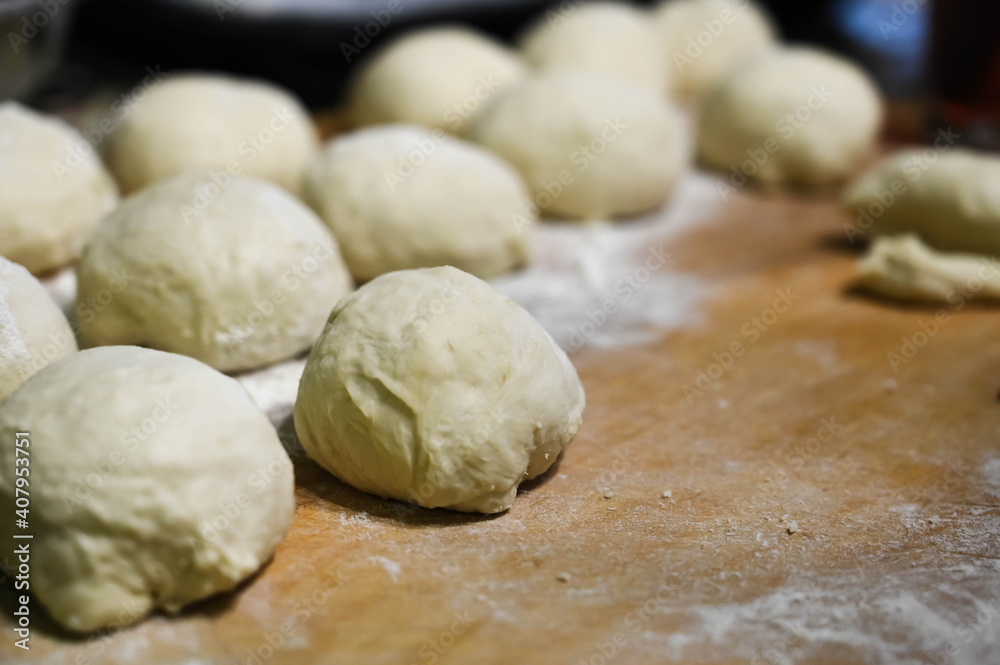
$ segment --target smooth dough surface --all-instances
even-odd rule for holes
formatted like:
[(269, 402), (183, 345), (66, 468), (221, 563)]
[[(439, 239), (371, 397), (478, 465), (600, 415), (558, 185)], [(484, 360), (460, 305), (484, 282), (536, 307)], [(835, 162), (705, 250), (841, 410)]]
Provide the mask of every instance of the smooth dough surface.
[(655, 25), (665, 48), (667, 73), (674, 83), (674, 88), (679, 94), (701, 98), (723, 79), (731, 68), (757, 56), (775, 46), (776, 32), (771, 21), (757, 5), (746, 0), (665, 0), (655, 10)]
[(456, 27), (443, 27), (419, 30), (405, 35), (389, 44), (364, 63), (349, 89), (348, 102), (352, 119), (356, 125), (395, 123), (411, 123), (459, 134), (465, 133), (468, 125), (499, 92), (510, 87), (525, 76), (526, 68), (517, 54), (498, 42), (470, 30)]
[(928, 245), (942, 250), (988, 254), (1000, 254), (1000, 157), (957, 147), (953, 147), (944, 152), (933, 149), (909, 149), (898, 152), (871, 171), (861, 176), (846, 189), (843, 199), (845, 209), (854, 219), (852, 233), (869, 233), (875, 236), (910, 232), (919, 235)]
[(294, 193), (299, 193), (305, 168), (318, 146), (318, 138), (306, 110), (291, 94), (269, 83), (215, 74), (175, 74), (153, 88), (109, 136), (106, 155), (109, 165), (124, 192), (133, 192), (154, 183), (186, 172), (211, 170), (269, 180)]
[[(31, 592), (62, 627), (81, 632), (128, 625), (157, 607), (177, 612), (182, 606), (236, 586), (268, 560), (290, 523), (294, 506), (293, 467), (272, 426), (239, 383), (190, 358), (134, 347), (108, 347), (75, 353), (46, 367), (0, 405), (0, 455), (15, 460), (15, 432), (30, 432)], [(14, 513), (15, 465), (0, 465), (0, 503), (9, 516)], [(0, 520), (0, 538), (12, 543), (13, 519)]]
[(64, 314), (45, 289), (24, 267), (0, 257), (0, 402), (28, 378), (48, 364), (77, 350), (76, 340)]
[(287, 358), (310, 347), (322, 330), (329, 309), (352, 288), (351, 282), (332, 234), (312, 210), (273, 183), (247, 178), (235, 178), (221, 189), (208, 175), (189, 174), (154, 185), (130, 197), (103, 221), (84, 252), (79, 266), (77, 312), (84, 346), (123, 344), (141, 345), (191, 356), (223, 371), (253, 368)]
[(732, 70), (704, 101), (698, 135), (698, 154), (703, 162), (726, 173), (731, 183), (738, 186), (748, 177), (765, 183), (819, 185), (837, 181), (851, 175), (873, 150), (883, 111), (879, 92), (864, 72), (848, 61), (813, 49), (795, 48), (774, 50)]
[(0, 254), (24, 266), (34, 274), (42, 274), (58, 268), (76, 259), (99, 219), (117, 204), (118, 197), (116, 185), (96, 155), (96, 151), (79, 132), (60, 120), (42, 115), (13, 102), (2, 102), (0, 106), (0, 245)]
[(328, 471), (360, 490), (433, 508), (444, 507), (470, 512), (497, 513), (512, 506), (519, 483), (545, 472), (576, 434), (581, 422), (585, 396), (575, 370), (563, 351), (525, 310), (480, 280), (452, 267), (388, 273), (365, 285), (335, 308), (307, 363), (295, 408), (295, 428), (307, 453)]
[(526, 186), (517, 171), (494, 154), (480, 147), (425, 128), (412, 125), (387, 125), (363, 129), (334, 139), (313, 162), (307, 175), (304, 196), (335, 233), (350, 271), (361, 282), (394, 270), (451, 265), (485, 278), (495, 276), (527, 261), (535, 224)]
[(856, 285), (878, 294), (902, 300), (948, 303), (961, 302), (973, 299), (982, 300), (1000, 300), (1000, 265), (995, 258), (968, 253), (939, 253), (925, 246), (916, 235), (905, 234), (894, 236), (883, 236), (876, 239), (857, 266)]
[(662, 56), (662, 45), (647, 12), (627, 4), (608, 2), (594, 2), (580, 5), (564, 13), (554, 10), (547, 12), (535, 22), (521, 40), (521, 50), (528, 62), (540, 70), (575, 69), (624, 78), (661, 94), (669, 90), (670, 84)]
[(539, 74), (505, 93), (492, 104), (472, 128), (471, 137), (499, 154), (521, 172), (532, 191), (534, 203), (549, 214), (577, 218), (596, 218), (640, 213), (662, 205), (689, 161), (689, 151), (678, 111), (661, 96), (622, 79), (577, 71), (558, 71)]

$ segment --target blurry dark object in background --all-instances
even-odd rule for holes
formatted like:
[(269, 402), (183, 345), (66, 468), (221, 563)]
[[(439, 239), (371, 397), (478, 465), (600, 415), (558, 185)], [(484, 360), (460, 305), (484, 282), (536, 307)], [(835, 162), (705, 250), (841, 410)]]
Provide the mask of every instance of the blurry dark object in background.
[(50, 3), (39, 3), (35, 0), (0, 0), (0, 32), (4, 43), (0, 45), (0, 99), (25, 97), (33, 93), (46, 82), (59, 63), (62, 49), (74, 4), (68, 0), (55, 0)]

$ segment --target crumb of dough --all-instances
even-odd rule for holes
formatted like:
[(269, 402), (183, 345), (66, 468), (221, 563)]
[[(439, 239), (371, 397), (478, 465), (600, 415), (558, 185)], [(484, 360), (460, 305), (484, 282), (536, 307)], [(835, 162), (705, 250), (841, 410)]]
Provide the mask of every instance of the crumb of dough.
[(608, 490), (603, 496), (604, 499), (609, 499), (613, 498), (615, 494), (612, 490)]
[(614, 506), (609, 506), (608, 509), (610, 511), (615, 511), (617, 508)]
[(787, 531), (789, 535), (793, 534), (798, 531), (798, 527), (797, 522), (793, 520), (793, 521), (789, 522), (787, 526)]
[(669, 490), (664, 490), (661, 495), (661, 497), (666, 499), (672, 497), (672, 490), (667, 489)]
[(561, 572), (556, 576), (556, 580), (561, 583), (568, 583), (571, 578), (570, 574), (566, 572)]
[(895, 393), (898, 389), (898, 382), (894, 379), (888, 378), (883, 381), (883, 388), (886, 393)]

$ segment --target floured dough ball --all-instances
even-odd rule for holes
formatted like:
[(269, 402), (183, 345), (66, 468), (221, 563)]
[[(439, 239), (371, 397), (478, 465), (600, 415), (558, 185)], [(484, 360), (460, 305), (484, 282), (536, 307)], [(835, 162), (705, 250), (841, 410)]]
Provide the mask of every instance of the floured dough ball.
[(655, 25), (665, 47), (666, 67), (678, 94), (700, 98), (722, 80), (732, 67), (760, 55), (775, 45), (775, 30), (770, 20), (757, 5), (747, 0), (668, 0), (659, 5), (655, 12)]
[(350, 86), (348, 103), (353, 122), (358, 125), (393, 123), (411, 123), (463, 134), (468, 122), (480, 113), (494, 95), (519, 81), (525, 74), (525, 68), (519, 57), (500, 43), (467, 29), (451, 27), (420, 30), (403, 36), (383, 48), (364, 64)]
[(846, 60), (811, 49), (797, 48), (772, 51), (731, 72), (704, 102), (698, 137), (698, 153), (703, 162), (728, 173), (730, 186), (739, 187), (750, 177), (766, 183), (816, 185), (838, 181), (854, 172), (862, 160), (872, 152), (883, 115), (882, 102), (878, 91), (864, 72)]
[(478, 279), (453, 267), (391, 272), (366, 284), (335, 308), (305, 367), (295, 408), (295, 428), (308, 455), (339, 478), (361, 490), (431, 508), (442, 507), (471, 512), (495, 513), (511, 508), (519, 483), (545, 472), (578, 432), (584, 406), (584, 393), (571, 362), (540, 325), (525, 310)]
[(77, 350), (76, 340), (64, 314), (45, 289), (25, 268), (0, 257), (0, 400), (2, 400), (28, 378), (50, 363)]
[(0, 238), (0, 254), (22, 265), (36, 275), (48, 272), (76, 259), (99, 219), (116, 205), (118, 198), (116, 186), (97, 157), (94, 149), (79, 132), (57, 119), (41, 115), (12, 102), (0, 103)]
[(288, 358), (309, 347), (322, 331), (327, 311), (351, 289), (350, 279), (331, 233), (308, 207), (277, 186), (264, 181), (238, 177), (221, 186), (207, 175), (189, 174), (152, 186), (125, 200), (116, 211), (104, 219), (83, 253), (78, 272), (78, 314), (82, 341), (86, 346), (136, 344), (191, 356), (223, 371), (253, 368)]
[(365, 281), (392, 270), (451, 265), (485, 278), (495, 276), (527, 261), (535, 224), (529, 194), (519, 174), (497, 156), (480, 147), (425, 128), (411, 125), (384, 125), (335, 138), (309, 168), (304, 195), (331, 228), (340, 243), (347, 266), (358, 280)]
[[(155, 608), (178, 612), (182, 606), (236, 586), (268, 561), (290, 524), (294, 506), (293, 467), (273, 427), (239, 383), (192, 359), (131, 346), (84, 350), (47, 366), (0, 405), (0, 454), (12, 462), (0, 466), (0, 503), (7, 515), (14, 515), (16, 447), (30, 455), (31, 592), (62, 627), (84, 633), (133, 623)], [(13, 519), (0, 519), (0, 538), (12, 543)]]
[(661, 42), (646, 12), (630, 5), (610, 2), (594, 2), (575, 7), (564, 14), (553, 10), (539, 18), (522, 39), (521, 48), (526, 60), (540, 70), (574, 69), (621, 77), (660, 93), (669, 89), (668, 73), (664, 65)]
[(658, 95), (642, 87), (617, 78), (588, 73), (561, 71), (539, 74), (499, 97), (473, 126), (471, 136), (506, 159), (519, 170), (533, 192), (534, 203), (549, 214), (568, 217), (592, 218), (639, 213), (662, 205), (690, 158), (678, 111)]
[(189, 171), (217, 171), (229, 176), (242, 175), (271, 180), (294, 194), (299, 192), (304, 171), (319, 142), (308, 114), (294, 96), (271, 84), (221, 75), (194, 74), (176, 75), (152, 88), (109, 137), (107, 148), (108, 164), (125, 192), (130, 192)]
[(843, 199), (844, 207), (854, 218), (854, 222), (845, 226), (849, 239), (867, 234), (878, 235), (911, 232), (917, 234), (928, 244), (942, 250), (1000, 255), (1000, 157), (950, 146), (954, 138), (944, 134), (938, 138), (936, 146), (923, 149), (909, 149), (898, 152), (848, 186)]

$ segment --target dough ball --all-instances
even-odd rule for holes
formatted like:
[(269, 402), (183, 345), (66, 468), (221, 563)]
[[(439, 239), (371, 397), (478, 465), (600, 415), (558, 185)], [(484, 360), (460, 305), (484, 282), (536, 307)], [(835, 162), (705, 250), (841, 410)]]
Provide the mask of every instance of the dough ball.
[(707, 164), (725, 172), (734, 188), (740, 186), (750, 177), (766, 183), (816, 185), (838, 181), (854, 172), (865, 157), (873, 150), (883, 113), (881, 98), (873, 83), (861, 70), (846, 60), (811, 49), (798, 48), (772, 51), (731, 72), (704, 101), (698, 139), (699, 156)]
[(674, 82), (674, 90), (684, 96), (702, 97), (724, 78), (732, 67), (760, 55), (774, 46), (776, 32), (770, 20), (757, 5), (746, 0), (666, 0), (655, 9), (655, 25), (665, 47), (667, 72)]
[(107, 146), (108, 163), (124, 191), (131, 192), (185, 172), (214, 170), (229, 175), (245, 175), (273, 181), (294, 194), (299, 192), (305, 167), (317, 148), (318, 139), (308, 113), (292, 95), (268, 83), (219, 75), (176, 74), (151, 89), (141, 103), (128, 114), (109, 138)]
[(484, 113), (472, 130), (472, 137), (512, 163), (527, 181), (537, 207), (555, 216), (592, 218), (639, 213), (662, 205), (690, 158), (678, 112), (665, 100), (648, 90), (624, 80), (588, 73), (562, 71), (540, 74), (504, 94)]
[(394, 123), (411, 123), (463, 134), (468, 122), (478, 114), (495, 94), (520, 80), (525, 75), (525, 67), (517, 55), (498, 42), (467, 29), (451, 27), (420, 30), (403, 36), (382, 49), (363, 65), (350, 87), (348, 104), (353, 121), (359, 125)]
[(540, 70), (573, 69), (620, 77), (646, 87), (660, 94), (668, 89), (668, 76), (662, 56), (662, 45), (647, 13), (630, 5), (610, 2), (595, 2), (577, 6), (563, 13), (551, 11), (539, 18), (522, 39), (521, 48), (526, 60)]
[(453, 267), (391, 272), (368, 283), (336, 306), (305, 367), (295, 408), (295, 428), (308, 455), (339, 478), (361, 490), (433, 508), (442, 507), (471, 512), (495, 513), (511, 508), (519, 484), (546, 471), (579, 430), (585, 395), (572, 364), (541, 326), (526, 311), (482, 281)]
[(393, 270), (451, 265), (485, 278), (495, 276), (527, 261), (535, 223), (528, 192), (519, 174), (493, 153), (435, 130), (409, 125), (386, 125), (357, 131), (333, 140), (313, 163), (306, 178), (305, 196), (338, 237), (349, 271), (362, 282)]
[[(157, 607), (175, 613), (184, 605), (234, 587), (268, 561), (290, 524), (294, 506), (293, 467), (272, 426), (240, 384), (192, 359), (133, 346), (85, 350), (53, 363), (34, 376), (0, 406), (0, 452), (9, 463), (0, 465), (0, 504), (7, 515), (14, 515), (16, 432), (30, 432), (29, 444), (22, 446), (30, 456), (31, 591), (59, 624), (80, 633), (132, 623)], [(0, 519), (0, 538), (11, 544), (13, 519)]]
[(992, 257), (961, 253), (938, 253), (925, 246), (915, 234), (878, 237), (857, 265), (856, 286), (875, 293), (901, 300), (956, 304), (972, 299), (1000, 300), (1000, 264)]
[(118, 199), (116, 186), (97, 157), (93, 148), (80, 133), (60, 120), (38, 114), (13, 102), (2, 102), (0, 106), (0, 243), (0, 254), (24, 266), (35, 275), (49, 272), (77, 258), (85, 242), (102, 216), (115, 207)]
[(64, 314), (45, 289), (25, 268), (0, 257), (0, 402), (28, 378), (50, 363), (77, 350), (76, 340)]
[(288, 358), (310, 347), (322, 331), (327, 311), (352, 288), (333, 236), (311, 210), (279, 187), (264, 181), (238, 177), (221, 187), (208, 175), (189, 174), (152, 186), (129, 198), (102, 222), (83, 254), (78, 271), (77, 313), (84, 345), (141, 345), (191, 356), (223, 371), (253, 368)]
[(942, 250), (1000, 255), (1000, 158), (993, 155), (950, 146), (943, 136), (938, 145), (945, 148), (908, 149), (898, 152), (871, 171), (859, 178), (847, 188), (843, 200), (845, 208), (855, 220), (844, 227), (850, 240), (868, 233), (875, 235), (911, 232), (919, 235), (925, 243)]

